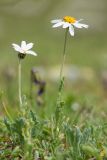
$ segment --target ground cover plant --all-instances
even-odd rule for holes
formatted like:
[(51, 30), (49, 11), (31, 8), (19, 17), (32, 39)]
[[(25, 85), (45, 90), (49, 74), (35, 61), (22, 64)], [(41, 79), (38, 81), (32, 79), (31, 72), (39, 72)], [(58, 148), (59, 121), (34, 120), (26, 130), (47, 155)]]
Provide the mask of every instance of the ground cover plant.
[[(61, 64), (59, 64), (60, 68), (57, 68), (58, 76), (56, 81), (51, 82), (43, 76), (42, 68), (38, 71), (37, 67), (33, 66), (31, 61), (38, 60), (42, 63), (44, 58), (46, 60), (45, 64), (49, 65), (54, 59), (52, 54), (50, 57), (49, 53), (41, 56), (40, 49), (37, 53), (34, 52), (36, 48), (32, 52), (33, 43), (28, 43), (30, 40), (22, 40), (20, 45), (16, 44), (15, 39), (11, 41), (10, 48), (13, 49), (12, 59), (18, 60), (15, 72), (7, 67), (3, 74), (5, 78), (4, 83), (4, 88), (0, 92), (0, 104), (1, 108), (0, 127), (0, 160), (71, 160), (107, 160), (107, 129), (106, 116), (107, 112), (106, 105), (107, 105), (106, 98), (106, 71), (102, 73), (102, 83), (100, 81), (100, 77), (97, 66), (94, 70), (87, 68), (83, 69), (80, 67), (76, 68), (75, 73), (80, 72), (79, 78), (79, 82), (75, 83), (72, 81), (73, 84), (71, 88), (71, 82), (67, 81), (67, 77), (71, 72), (65, 75), (65, 70), (69, 68), (65, 63), (65, 62), (70, 55), (74, 65), (76, 58), (72, 59), (75, 55), (75, 51), (83, 52), (83, 57), (80, 54), (77, 59), (83, 63), (89, 63), (88, 59), (91, 55), (88, 54), (87, 58), (83, 58), (86, 52), (89, 52), (90, 46), (86, 45), (89, 43), (93, 46), (97, 46), (94, 51), (98, 52), (98, 51), (102, 43), (104, 49), (104, 44), (99, 40), (99, 36), (103, 42), (103, 35), (97, 35), (94, 32), (95, 41), (92, 37), (93, 33), (89, 35), (87, 39), (81, 37), (85, 36), (84, 32), (89, 32), (90, 25), (85, 24), (73, 17), (69, 16), (65, 16), (61, 19), (51, 20), (50, 29), (53, 34), (48, 33), (43, 35), (39, 32), (41, 37), (45, 40), (41, 42), (46, 45), (48, 37), (54, 37), (53, 42), (56, 41), (55, 48), (58, 46), (59, 50), (63, 49), (60, 60), (58, 61), (59, 57), (56, 50), (51, 49), (52, 44), (49, 38), (49, 44), (45, 47), (55, 52), (55, 60)], [(49, 67), (45, 68), (44, 62), (42, 65), (46, 72), (52, 72), (54, 78), (57, 75)], [(80, 35), (83, 46), (82, 51), (81, 50), (80, 39), (76, 40)], [(71, 44), (74, 46), (69, 53), (67, 50)], [(77, 34), (83, 30), (83, 34), (81, 33), (77, 38), (73, 33)], [(60, 31), (53, 29), (57, 27), (63, 27)], [(63, 40), (59, 43), (59, 39), (60, 35)], [(55, 32), (61, 32), (61, 34), (54, 35)], [(39, 47), (39, 42), (33, 46)], [(75, 74), (74, 75), (74, 81), (76, 81)], [(100, 82), (104, 88), (102, 90)], [(6, 87), (7, 92), (3, 91)], [(7, 55), (7, 57), (7, 63), (9, 60)], [(39, 59), (40, 55), (43, 59)], [(51, 28), (52, 23), (54, 28)], [(93, 44), (94, 41), (98, 44)], [(9, 62), (10, 66), (13, 64)], [(25, 29), (21, 28), (20, 31)], [(89, 80), (93, 77), (92, 81)], [(19, 33), (17, 33), (16, 39)], [(43, 48), (42, 44), (40, 48)], [(28, 70), (29, 74), (26, 74)], [(29, 83), (26, 81), (29, 80)], [(94, 71), (96, 75), (95, 77)]]

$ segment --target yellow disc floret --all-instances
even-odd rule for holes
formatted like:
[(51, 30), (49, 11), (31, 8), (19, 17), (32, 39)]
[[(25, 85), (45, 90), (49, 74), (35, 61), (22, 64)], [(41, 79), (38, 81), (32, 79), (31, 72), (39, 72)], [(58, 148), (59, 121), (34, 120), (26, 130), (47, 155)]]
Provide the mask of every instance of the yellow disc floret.
[(66, 16), (62, 19), (66, 22), (71, 23), (75, 23), (76, 21), (76, 19), (74, 17)]

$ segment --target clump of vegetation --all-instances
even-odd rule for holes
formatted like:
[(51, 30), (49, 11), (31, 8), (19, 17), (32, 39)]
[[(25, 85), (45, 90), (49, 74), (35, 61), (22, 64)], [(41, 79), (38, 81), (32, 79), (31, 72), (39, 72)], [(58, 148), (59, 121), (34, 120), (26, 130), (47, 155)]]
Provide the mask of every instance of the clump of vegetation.
[(25, 105), (22, 109), (18, 116), (13, 120), (6, 118), (1, 123), (0, 146), (1, 160), (12, 159), (17, 160), (21, 159), (30, 160), (60, 160), (58, 159), (67, 160), (103, 160), (107, 158), (107, 142), (106, 144), (107, 138), (107, 124), (101, 125), (97, 125), (95, 126), (87, 123), (82, 126), (77, 126), (73, 125), (71, 121), (66, 116), (65, 118), (63, 111), (60, 119), (58, 116), (58, 110), (52, 115), (50, 119), (43, 119), (37, 116), (29, 107), (30, 106)]

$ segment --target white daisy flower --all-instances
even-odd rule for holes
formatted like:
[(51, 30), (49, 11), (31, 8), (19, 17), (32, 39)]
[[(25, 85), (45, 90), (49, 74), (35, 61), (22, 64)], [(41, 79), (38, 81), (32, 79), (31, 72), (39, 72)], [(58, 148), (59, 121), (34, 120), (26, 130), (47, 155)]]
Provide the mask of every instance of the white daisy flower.
[(21, 44), (21, 46), (18, 45), (14, 43), (12, 45), (15, 50), (16, 51), (20, 54), (24, 55), (29, 54), (36, 56), (38, 55), (33, 51), (30, 49), (32, 48), (34, 44), (32, 43), (28, 43), (27, 45), (26, 41), (22, 41)]
[(54, 24), (53, 27), (54, 28), (62, 26), (62, 28), (68, 28), (69, 30), (70, 35), (73, 36), (74, 36), (74, 27), (79, 28), (88, 28), (88, 25), (80, 23), (80, 21), (83, 19), (77, 20), (73, 17), (68, 16), (64, 16), (66, 17), (62, 17), (64, 18), (62, 19), (53, 20), (50, 22)]

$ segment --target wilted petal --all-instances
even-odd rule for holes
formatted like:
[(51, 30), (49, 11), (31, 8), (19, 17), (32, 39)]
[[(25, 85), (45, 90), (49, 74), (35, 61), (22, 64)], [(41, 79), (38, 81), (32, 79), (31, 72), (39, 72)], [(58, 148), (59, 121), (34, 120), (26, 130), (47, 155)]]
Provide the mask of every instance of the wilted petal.
[(72, 25), (69, 26), (69, 31), (71, 36), (74, 36), (74, 29)]
[(56, 19), (58, 20), (52, 20), (51, 23), (57, 23), (63, 21), (60, 19)]
[(19, 45), (13, 43), (12, 45), (14, 49), (18, 52), (23, 53), (23, 51)]
[(23, 50), (27, 50), (27, 46), (26, 41), (22, 41), (21, 44), (22, 51)]
[(28, 43), (26, 47), (27, 51), (28, 50), (32, 48), (34, 44), (32, 43)]
[(63, 24), (62, 20), (61, 22), (59, 22), (53, 25), (53, 29), (54, 28), (64, 25)]
[(64, 28), (66, 28), (70, 26), (70, 23), (66, 22), (64, 22), (63, 27)]
[(26, 54), (30, 54), (36, 56), (38, 55), (33, 51), (29, 50), (30, 51), (26, 51)]

